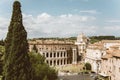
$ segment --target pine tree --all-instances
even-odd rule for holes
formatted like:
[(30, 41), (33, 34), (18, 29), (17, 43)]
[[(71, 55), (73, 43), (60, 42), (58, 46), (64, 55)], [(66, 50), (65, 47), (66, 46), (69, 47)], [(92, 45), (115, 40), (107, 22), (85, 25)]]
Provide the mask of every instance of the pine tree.
[(31, 70), (32, 72), (30, 62), (28, 54), (28, 46), (27, 37), (27, 33), (23, 25), (22, 20), (21, 5), (19, 1), (15, 1), (13, 5), (13, 11), (11, 20), (8, 31), (7, 36), (5, 42), (5, 51), (4, 66), (4, 76), (5, 80), (32, 80), (32, 79)]

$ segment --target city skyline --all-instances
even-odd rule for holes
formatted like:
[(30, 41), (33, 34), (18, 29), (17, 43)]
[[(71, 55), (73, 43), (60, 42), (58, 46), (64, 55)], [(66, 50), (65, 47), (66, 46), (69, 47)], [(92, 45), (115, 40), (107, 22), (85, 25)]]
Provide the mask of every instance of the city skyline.
[[(120, 30), (120, 4), (119, 6), (120, 1), (118, 0), (75, 0), (48, 0), (50, 1), (42, 0), (37, 1), (29, 0), (30, 1), (24, 0), (18, 0), (21, 2), (22, 8), (23, 17), (24, 25), (28, 33), (28, 38), (50, 37), (67, 37), (76, 36), (81, 33), (84, 33), (89, 36), (96, 35), (111, 35), (120, 36), (119, 32)], [(11, 17), (12, 9), (12, 5), (14, 0), (1, 0), (0, 3), (0, 9), (1, 7), (0, 14), (0, 23), (1, 21), (0, 28), (0, 39), (5, 38)]]

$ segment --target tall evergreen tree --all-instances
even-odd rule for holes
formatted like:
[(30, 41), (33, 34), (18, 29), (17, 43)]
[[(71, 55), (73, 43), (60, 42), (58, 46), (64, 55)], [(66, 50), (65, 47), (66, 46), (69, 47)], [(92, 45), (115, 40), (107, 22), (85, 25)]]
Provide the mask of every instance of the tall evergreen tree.
[(13, 11), (11, 20), (8, 31), (7, 36), (5, 42), (5, 51), (4, 66), (4, 76), (5, 80), (32, 80), (32, 78), (31, 71), (32, 71), (29, 58), (28, 53), (28, 46), (27, 37), (27, 33), (23, 25), (22, 20), (21, 5), (19, 1), (15, 1), (13, 5)]
[(38, 51), (38, 50), (35, 44), (33, 46), (33, 50), (36, 54)]

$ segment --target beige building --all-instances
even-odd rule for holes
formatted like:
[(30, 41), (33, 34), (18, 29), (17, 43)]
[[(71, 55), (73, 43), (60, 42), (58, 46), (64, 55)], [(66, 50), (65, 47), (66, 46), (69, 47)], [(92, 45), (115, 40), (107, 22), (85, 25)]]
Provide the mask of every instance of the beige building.
[(80, 62), (81, 58), (80, 60), (81, 57), (83, 59), (85, 55), (87, 45), (88, 41), (87, 37), (86, 37), (82, 34), (80, 34), (77, 38), (77, 40), (75, 44), (73, 41), (67, 40), (55, 40), (51, 39), (45, 40), (36, 40), (38, 39), (30, 41), (29, 42), (29, 51), (32, 51), (33, 47), (33, 46), (37, 46), (36, 47), (38, 51), (38, 53), (39, 53), (45, 57), (46, 58), (45, 62), (49, 64), (51, 66), (58, 66), (70, 64), (77, 64), (79, 60)]
[(109, 49), (111, 46), (120, 45), (120, 40), (103, 40), (99, 42), (102, 43), (105, 48)]
[(110, 48), (107, 52), (107, 54), (102, 57), (101, 69), (101, 73), (100, 74), (104, 76), (108, 76), (109, 78), (109, 80), (120, 80), (120, 63), (119, 65), (120, 61), (120, 51), (119, 47), (120, 47), (119, 45), (115, 46), (110, 47)]
[(108, 49), (114, 49), (112, 48), (116, 49), (120, 49), (120, 45), (119, 47), (120, 43), (120, 40), (104, 40), (97, 42), (93, 44), (89, 44), (86, 50), (85, 62), (89, 62), (92, 66), (92, 70), (95, 72), (101, 73), (100, 72), (101, 68), (102, 70), (101, 66), (104, 65), (100, 63), (104, 60), (101, 59), (103, 55), (104, 57), (105, 53), (106, 55), (106, 56), (110, 57), (110, 56), (108, 53), (107, 55), (106, 52)]
[(99, 42), (92, 44), (87, 44), (89, 43), (89, 39), (83, 34), (80, 34), (75, 42), (68, 40), (55, 40), (51, 39), (45, 40), (40, 40), (38, 39), (29, 41), (29, 51), (32, 51), (34, 45), (37, 48), (38, 52), (46, 58), (45, 61), (47, 63), (51, 66), (63, 66), (69, 64), (76, 64), (80, 61), (84, 61), (86, 64), (86, 62), (90, 63), (92, 67), (92, 71), (93, 71), (100, 74), (100, 75), (105, 77), (109, 77), (109, 80), (120, 80), (120, 47), (120, 40), (103, 40)]
[(30, 51), (32, 51), (34, 44), (37, 48), (38, 52), (39, 53), (45, 57), (46, 58), (45, 62), (49, 64), (51, 66), (58, 66), (62, 65), (73, 64), (71, 63), (76, 64), (77, 62), (77, 51), (76, 47), (73, 42), (65, 41), (51, 40), (36, 40), (34, 41), (29, 41), (29, 47)]

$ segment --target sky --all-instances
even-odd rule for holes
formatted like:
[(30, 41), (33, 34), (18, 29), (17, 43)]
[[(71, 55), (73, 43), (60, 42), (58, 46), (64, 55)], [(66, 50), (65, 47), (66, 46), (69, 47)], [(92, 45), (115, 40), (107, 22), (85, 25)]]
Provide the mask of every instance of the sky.
[[(77, 36), (82, 33), (83, 33), (88, 36), (110, 35), (119, 36), (120, 36), (120, 0), (19, 0), (21, 3), (21, 8), (23, 16), (23, 24), (28, 34), (28, 38), (32, 38), (49, 37), (70, 37)], [(0, 39), (4, 39), (6, 36), (12, 13), (12, 8), (13, 2), (16, 0), (0, 0)]]

